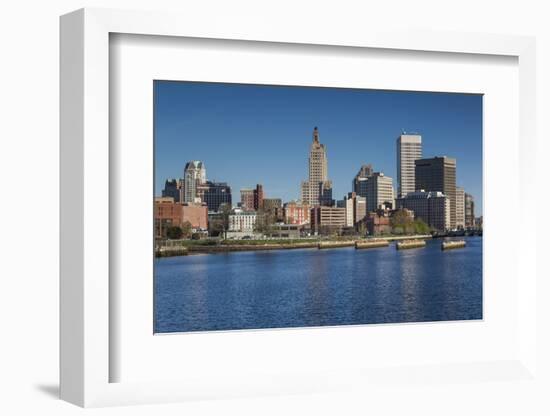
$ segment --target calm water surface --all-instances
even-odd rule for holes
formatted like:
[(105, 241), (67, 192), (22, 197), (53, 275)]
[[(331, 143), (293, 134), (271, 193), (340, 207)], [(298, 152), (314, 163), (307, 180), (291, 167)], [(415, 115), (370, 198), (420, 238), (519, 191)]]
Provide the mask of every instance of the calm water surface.
[(306, 249), (195, 255), (155, 259), (155, 332), (172, 332), (319, 326), (336, 325), (482, 319), (482, 237), (466, 237), (467, 248), (441, 252), (441, 239), (428, 241), (426, 248), (397, 251), (394, 247), (360, 250), (345, 248), (324, 250)]

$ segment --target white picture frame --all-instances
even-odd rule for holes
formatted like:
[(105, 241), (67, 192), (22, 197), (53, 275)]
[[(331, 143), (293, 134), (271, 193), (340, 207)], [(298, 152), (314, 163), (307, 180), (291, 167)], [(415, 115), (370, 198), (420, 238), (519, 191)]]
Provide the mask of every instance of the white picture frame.
[(110, 311), (114, 310), (112, 292), (116, 290), (109, 278), (113, 266), (109, 251), (111, 215), (109, 201), (110, 175), (115, 169), (110, 158), (109, 138), (110, 134), (109, 114), (110, 81), (109, 70), (109, 34), (145, 35), (309, 45), (437, 52), (445, 54), (500, 55), (518, 58), (519, 71), (519, 144), (520, 186), (513, 190), (523, 201), (519, 215), (522, 232), (518, 238), (518, 271), (522, 272), (517, 294), (517, 354), (499, 362), (445, 363), (423, 367), (420, 361), (416, 377), (429, 379), (435, 373), (443, 373), (448, 380), (481, 381), (470, 374), (476, 371), (490, 371), (518, 381), (536, 377), (536, 262), (534, 250), (528, 250), (529, 242), (536, 240), (535, 215), (522, 215), (522, 210), (528, 210), (537, 193), (527, 168), (532, 167), (536, 150), (535, 124), (535, 43), (533, 38), (501, 35), (384, 31), (366, 29), (335, 32), (314, 26), (281, 28), (276, 25), (260, 25), (219, 21), (209, 27), (191, 16), (157, 13), (94, 9), (83, 9), (61, 17), (61, 289), (60, 322), (61, 398), (84, 407), (188, 400), (198, 398), (234, 397), (250, 395), (333, 391), (344, 388), (351, 378), (354, 383), (371, 385), (406, 376), (407, 370), (381, 368), (364, 374), (347, 368), (337, 369), (322, 379), (315, 373), (298, 375), (285, 372), (256, 379), (239, 379), (230, 373), (222, 373), (215, 379), (196, 376), (176, 381), (112, 382), (111, 368), (119, 358), (111, 346)]

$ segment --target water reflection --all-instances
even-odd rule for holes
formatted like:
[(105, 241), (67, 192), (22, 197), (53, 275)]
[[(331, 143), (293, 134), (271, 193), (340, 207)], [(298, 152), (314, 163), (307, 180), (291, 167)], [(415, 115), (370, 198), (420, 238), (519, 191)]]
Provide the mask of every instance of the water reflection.
[(399, 251), (393, 247), (364, 250), (349, 248), (326, 250), (309, 249), (203, 255), (161, 259), (155, 260), (155, 331), (159, 332), (288, 327), (444, 320), (480, 319), (482, 307), (482, 267), (481, 238), (468, 238), (467, 248), (445, 252), (440, 251), (440, 240), (429, 241), (425, 248)]

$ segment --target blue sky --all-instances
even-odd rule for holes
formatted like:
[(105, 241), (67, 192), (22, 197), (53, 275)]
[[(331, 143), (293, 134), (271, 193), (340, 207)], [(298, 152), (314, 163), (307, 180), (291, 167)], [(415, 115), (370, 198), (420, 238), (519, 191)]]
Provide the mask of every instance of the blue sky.
[(482, 213), (482, 95), (347, 89), (267, 86), (235, 84), (155, 81), (155, 195), (160, 195), (165, 179), (182, 177), (185, 163), (190, 160), (204, 161), (208, 180), (228, 182), (232, 189), (234, 201), (239, 201), (241, 188), (263, 184), (266, 197), (281, 198), (285, 201), (299, 198), (300, 181), (307, 178), (308, 153), (314, 127), (318, 125), (321, 141), (327, 148), (329, 179), (333, 180), (333, 198), (340, 199), (351, 190), (351, 181), (362, 164), (371, 163), (375, 170), (393, 178), (396, 187), (396, 139), (402, 130), (422, 134), (423, 157), (444, 156), (457, 158), (457, 184), (474, 196), (476, 216)]

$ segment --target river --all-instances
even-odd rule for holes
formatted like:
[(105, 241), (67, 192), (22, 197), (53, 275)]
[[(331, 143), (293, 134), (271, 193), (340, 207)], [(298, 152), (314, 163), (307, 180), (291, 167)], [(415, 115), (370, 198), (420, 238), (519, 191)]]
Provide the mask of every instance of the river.
[(204, 254), (155, 259), (155, 333), (245, 329), (302, 327), (482, 319), (482, 237), (462, 237), (468, 243), (465, 248), (446, 251), (440, 251), (441, 239), (428, 240), (425, 248), (402, 250), (396, 250), (394, 244), (384, 248), (357, 250), (353, 247), (322, 250), (304, 249)]

